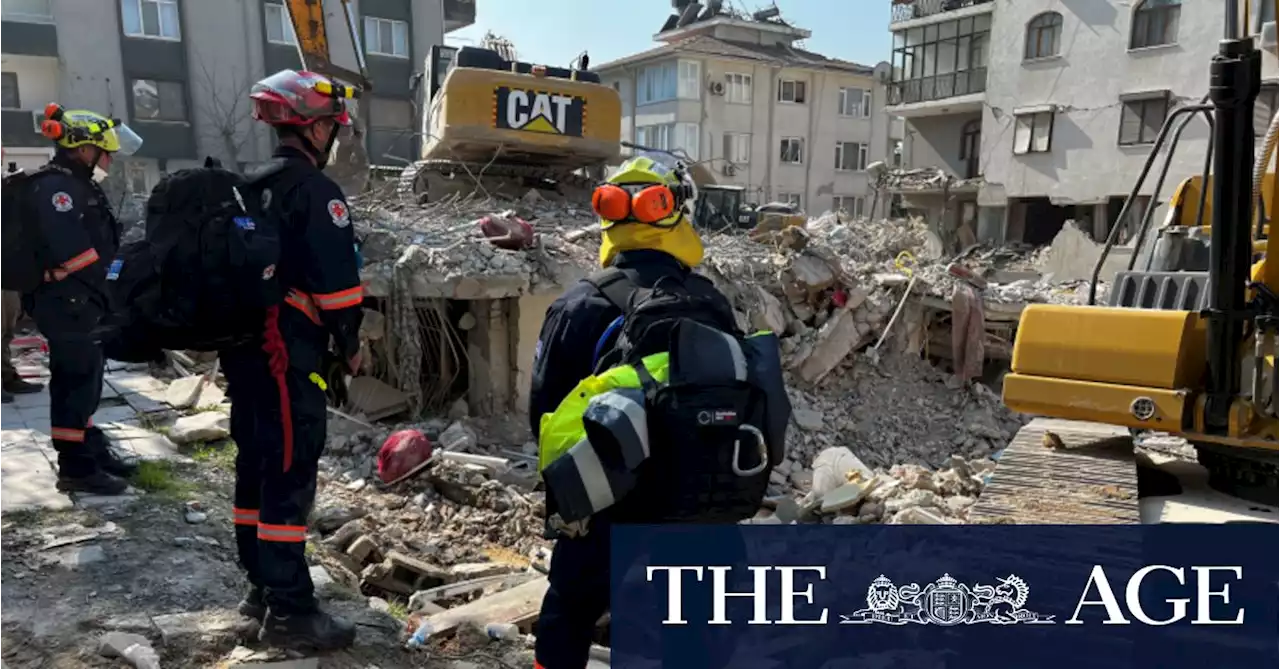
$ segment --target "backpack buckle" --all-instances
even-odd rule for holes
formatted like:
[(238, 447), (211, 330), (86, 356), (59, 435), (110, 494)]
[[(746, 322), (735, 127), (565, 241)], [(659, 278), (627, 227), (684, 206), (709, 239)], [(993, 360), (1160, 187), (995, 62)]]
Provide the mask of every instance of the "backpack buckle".
[(756, 448), (760, 462), (755, 466), (749, 469), (744, 469), (738, 464), (743, 444), (741, 438), (735, 440), (732, 463), (732, 470), (738, 477), (752, 477), (761, 473), (768, 466), (768, 451), (764, 436), (761, 431), (754, 426), (749, 424), (739, 425), (739, 430), (755, 438)]

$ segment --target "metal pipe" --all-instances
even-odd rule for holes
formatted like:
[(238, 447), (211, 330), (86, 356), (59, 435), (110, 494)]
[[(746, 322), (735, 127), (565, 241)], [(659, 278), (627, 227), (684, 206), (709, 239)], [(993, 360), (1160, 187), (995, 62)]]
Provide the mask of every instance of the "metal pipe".
[(1203, 105), (1195, 105), (1181, 108), (1173, 111), (1164, 123), (1154, 145), (1117, 218), (1113, 225), (1091, 275), (1088, 304), (1095, 305), (1098, 279), (1106, 259), (1118, 239), (1121, 223), (1127, 216), (1158, 154), (1160, 148), (1164, 143), (1173, 123), (1179, 116), (1199, 111), (1211, 110), (1213, 106)]
[(1213, 151), (1214, 151), (1214, 120), (1211, 113), (1207, 112), (1204, 115), (1210, 130), (1201, 174), (1200, 193), (1195, 224), (1198, 229), (1204, 226), (1204, 216), (1209, 190), (1209, 180), (1211, 172)]
[[(1247, 223), (1252, 209), (1252, 151), (1247, 150), (1254, 145), (1252, 118), (1254, 103), (1260, 87), (1261, 58), (1251, 39), (1229, 39), (1219, 42), (1219, 50), (1211, 66), (1210, 96), (1215, 109), (1214, 142), (1221, 149), (1214, 154), (1213, 210), (1211, 226), (1211, 273), (1207, 335), (1207, 378), (1204, 423), (1207, 433), (1225, 434), (1229, 431), (1231, 406), (1241, 390), (1241, 367), (1239, 359), (1247, 317), (1246, 291), (1252, 247), (1251, 228)], [(1232, 12), (1237, 9), (1235, 0), (1228, 0), (1228, 23), (1233, 24)]]
[(1168, 150), (1165, 155), (1165, 159), (1144, 213), (1143, 218), (1135, 238), (1134, 251), (1131, 255), (1126, 268), (1131, 271), (1135, 267), (1139, 252), (1143, 247), (1156, 208), (1160, 202), (1160, 194), (1172, 163), (1181, 135), (1190, 121), (1194, 119), (1195, 115), (1189, 114), (1181, 119), (1170, 140)]

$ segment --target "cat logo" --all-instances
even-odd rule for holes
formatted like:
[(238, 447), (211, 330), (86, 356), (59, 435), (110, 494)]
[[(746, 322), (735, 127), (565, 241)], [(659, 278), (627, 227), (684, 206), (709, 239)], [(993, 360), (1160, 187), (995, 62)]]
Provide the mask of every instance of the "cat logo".
[(546, 91), (532, 91), (515, 88), (499, 87), (495, 91), (495, 124), (497, 128), (582, 137), (585, 102), (585, 98)]

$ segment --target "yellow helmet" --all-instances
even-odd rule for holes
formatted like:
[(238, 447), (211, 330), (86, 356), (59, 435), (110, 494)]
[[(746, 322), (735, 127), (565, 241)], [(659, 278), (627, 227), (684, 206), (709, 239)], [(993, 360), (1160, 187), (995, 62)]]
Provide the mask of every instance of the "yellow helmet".
[(45, 137), (54, 141), (59, 147), (70, 149), (86, 145), (96, 146), (104, 151), (126, 155), (132, 155), (141, 147), (143, 140), (126, 125), (118, 119), (112, 119), (88, 110), (64, 110), (59, 104), (51, 103), (45, 109), (46, 120), (41, 123), (41, 132)]
[(660, 156), (642, 155), (626, 161), (606, 182), (595, 189), (592, 198), (593, 209), (599, 215), (603, 232), (600, 253), (600, 265), (608, 267), (621, 251), (645, 249), (663, 251), (690, 267), (698, 266), (703, 256), (703, 247), (686, 214), (685, 207), (696, 195), (696, 190), (686, 169), (678, 163), (671, 164)]

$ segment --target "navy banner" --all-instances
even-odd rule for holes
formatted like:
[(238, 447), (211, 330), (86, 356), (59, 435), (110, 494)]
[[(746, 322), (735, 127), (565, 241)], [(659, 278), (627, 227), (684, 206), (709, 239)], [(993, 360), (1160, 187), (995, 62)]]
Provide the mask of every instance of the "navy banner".
[(612, 538), (612, 666), (618, 669), (649, 667), (732, 668), (1057, 669), (1221, 669), (1278, 667), (1280, 533), (1274, 524), (1224, 525), (1068, 526), (614, 526)]

